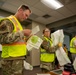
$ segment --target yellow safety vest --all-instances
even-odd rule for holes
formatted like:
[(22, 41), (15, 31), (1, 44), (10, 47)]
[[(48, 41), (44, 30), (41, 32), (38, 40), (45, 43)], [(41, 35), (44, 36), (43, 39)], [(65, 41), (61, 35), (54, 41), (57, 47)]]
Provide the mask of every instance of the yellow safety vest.
[[(11, 44), (3, 44), (2, 47), (2, 58), (13, 57), (25, 56), (26, 54), (26, 45), (24, 41), (25, 40), (20, 40), (19, 42), (15, 42)], [(14, 17), (13, 15), (6, 18), (7, 19), (8, 19), (13, 23), (14, 27), (13, 33), (14, 32), (16, 32), (20, 30), (23, 30), (21, 25), (18, 20), (17, 20), (15, 16)]]
[[(45, 49), (41, 48), (40, 51), (41, 55), (40, 53), (40, 60), (44, 62), (53, 62), (55, 58), (55, 54), (53, 53), (47, 53)], [(51, 39), (49, 40), (48, 38), (44, 37), (44, 39), (50, 42), (50, 46), (52, 43)]]
[(75, 36), (74, 39), (73, 37), (70, 43), (70, 52), (72, 53), (76, 53), (76, 48), (75, 48), (73, 43), (74, 41), (75, 40), (76, 40)]

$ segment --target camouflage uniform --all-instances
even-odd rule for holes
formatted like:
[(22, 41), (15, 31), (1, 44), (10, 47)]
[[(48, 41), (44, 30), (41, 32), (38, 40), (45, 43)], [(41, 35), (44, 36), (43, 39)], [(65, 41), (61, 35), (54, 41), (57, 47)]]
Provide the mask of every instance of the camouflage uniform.
[[(9, 44), (20, 40), (24, 38), (24, 33), (23, 35), (22, 31), (17, 31), (19, 32), (12, 33), (14, 28), (12, 23), (8, 20), (7, 19), (5, 20), (1, 20), (0, 23), (0, 43), (3, 44)], [(24, 75), (22, 74), (23, 66), (23, 59), (24, 61), (25, 57), (19, 57), (15, 58), (9, 57), (11, 58), (7, 58), (3, 59), (2, 63), (3, 75)]]
[[(45, 62), (41, 61), (40, 67), (42, 70), (42, 72), (48, 72), (48, 71), (56, 69), (55, 68), (55, 61), (53, 62)], [(43, 43), (41, 44), (41, 48), (45, 49), (47, 53), (54, 53), (55, 54), (56, 49), (57, 51), (58, 46), (51, 47), (50, 43), (49, 42), (49, 41), (43, 39)], [(51, 41), (52, 41), (51, 38), (47, 38)], [(48, 45), (49, 43), (49, 47)]]
[(10, 59), (12, 58), (3, 60), (2, 64), (3, 74), (4, 75), (24, 75), (22, 74), (23, 68), (23, 60), (21, 59)]
[(14, 28), (12, 24), (9, 20), (4, 20), (0, 22), (0, 43), (3, 44), (7, 44), (15, 42), (20, 40), (23, 39), (24, 35), (22, 32), (23, 31), (17, 31), (19, 32), (12, 33)]

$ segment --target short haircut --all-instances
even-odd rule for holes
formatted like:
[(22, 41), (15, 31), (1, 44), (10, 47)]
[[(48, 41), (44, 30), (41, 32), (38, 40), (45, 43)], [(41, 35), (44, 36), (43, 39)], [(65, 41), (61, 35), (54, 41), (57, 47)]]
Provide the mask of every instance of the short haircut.
[(24, 10), (29, 10), (31, 14), (31, 9), (26, 5), (21, 5), (18, 9), (19, 11), (20, 8)]

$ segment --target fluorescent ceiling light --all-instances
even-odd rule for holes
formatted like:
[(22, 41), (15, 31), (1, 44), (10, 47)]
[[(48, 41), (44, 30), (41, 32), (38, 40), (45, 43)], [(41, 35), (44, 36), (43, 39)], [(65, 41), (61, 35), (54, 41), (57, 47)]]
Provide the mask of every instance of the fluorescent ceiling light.
[(58, 9), (64, 6), (64, 5), (59, 2), (58, 0), (41, 0), (42, 3), (49, 7), (53, 9)]

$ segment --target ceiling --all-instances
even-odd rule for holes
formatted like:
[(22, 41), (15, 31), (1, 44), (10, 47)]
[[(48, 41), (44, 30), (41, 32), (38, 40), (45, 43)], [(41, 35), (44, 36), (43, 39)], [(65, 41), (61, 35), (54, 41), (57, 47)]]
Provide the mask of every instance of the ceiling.
[(61, 8), (56, 10), (49, 8), (43, 4), (42, 5), (41, 0), (0, 0), (0, 9), (6, 11), (10, 12), (11, 13), (15, 13), (17, 9), (21, 4), (25, 4), (29, 5), (30, 9), (31, 7), (32, 13), (29, 18), (26, 22), (27, 22), (27, 24), (31, 23), (32, 20), (43, 24), (50, 28), (54, 29), (55, 30), (61, 28), (65, 29), (63, 30), (70, 33), (76, 33), (76, 29), (75, 31), (76, 25), (76, 0), (57, 0), (60, 1), (63, 5), (64, 3), (64, 7)]

